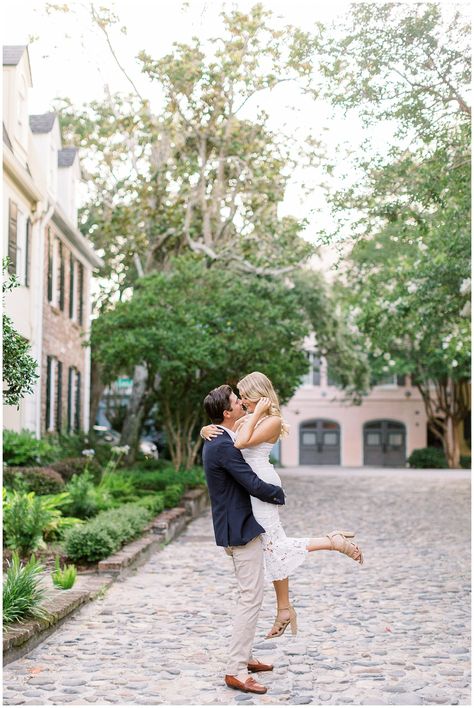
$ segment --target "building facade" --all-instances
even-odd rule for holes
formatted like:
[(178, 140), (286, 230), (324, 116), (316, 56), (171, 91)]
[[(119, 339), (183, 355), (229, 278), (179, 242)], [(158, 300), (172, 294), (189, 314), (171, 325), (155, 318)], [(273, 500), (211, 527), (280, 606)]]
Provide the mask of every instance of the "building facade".
[(290, 434), (280, 442), (279, 456), (282, 466), (313, 465), (339, 465), (347, 467), (377, 466), (404, 467), (407, 459), (414, 449), (427, 447), (427, 419), (422, 398), (417, 388), (412, 385), (409, 377), (394, 377), (374, 386), (361, 405), (352, 405), (344, 401), (345, 393), (335, 386), (324, 358), (319, 358), (315, 351), (309, 351), (309, 371), (303, 382), (287, 405), (282, 408), (283, 417), (290, 426)]
[(77, 148), (63, 146), (58, 118), (54, 113), (29, 116), (28, 111), (28, 89), (33, 86), (27, 46), (4, 47), (4, 159), (4, 254), (10, 257), (10, 272), (17, 274), (20, 284), (7, 298), (5, 307), (16, 328), (31, 344), (31, 353), (38, 362), (38, 379), (33, 394), (24, 398), (19, 408), (4, 406), (4, 427), (13, 430), (30, 429), (38, 436), (48, 432), (87, 429), (89, 424), (90, 362), (90, 349), (83, 345), (89, 334), (91, 311), (91, 281), (94, 269), (101, 268), (102, 262), (77, 227), (77, 195), (81, 177)]

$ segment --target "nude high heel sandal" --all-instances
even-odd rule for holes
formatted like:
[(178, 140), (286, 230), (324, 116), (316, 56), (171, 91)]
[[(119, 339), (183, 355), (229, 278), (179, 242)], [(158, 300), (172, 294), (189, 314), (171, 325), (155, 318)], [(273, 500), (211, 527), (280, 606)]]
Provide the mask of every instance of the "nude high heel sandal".
[[(364, 557), (362, 552), (357, 545), (346, 539), (355, 537), (355, 533), (351, 531), (345, 531), (337, 530), (327, 534), (327, 538), (331, 541), (331, 550), (335, 550), (346, 555), (362, 565), (364, 561)], [(359, 551), (359, 555), (354, 556), (355, 551)]]
[(295, 636), (297, 633), (297, 616), (293, 606), (289, 605), (289, 608), (282, 607), (277, 610), (283, 610), (288, 609), (289, 611), (290, 616), (288, 620), (282, 620), (276, 616), (272, 630), (266, 635), (265, 639), (270, 639), (275, 638), (281, 636), (289, 625), (291, 626), (292, 635)]

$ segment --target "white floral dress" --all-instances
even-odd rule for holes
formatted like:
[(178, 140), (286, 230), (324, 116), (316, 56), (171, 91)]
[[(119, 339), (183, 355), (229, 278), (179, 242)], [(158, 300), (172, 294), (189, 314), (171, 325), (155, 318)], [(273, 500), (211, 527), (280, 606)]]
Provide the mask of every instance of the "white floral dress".
[[(299, 566), (304, 562), (308, 554), (307, 548), (310, 538), (295, 538), (287, 537), (280, 520), (278, 505), (265, 502), (251, 496), (252, 511), (257, 522), (265, 529), (265, 533), (261, 535), (264, 553), (265, 571), (265, 578), (270, 581), (283, 579), (287, 577)], [(242, 454), (245, 460), (260, 479), (271, 484), (282, 486), (281, 480), (273, 465), (269, 461), (270, 453), (273, 447), (273, 443), (262, 443), (254, 447), (241, 449)]]

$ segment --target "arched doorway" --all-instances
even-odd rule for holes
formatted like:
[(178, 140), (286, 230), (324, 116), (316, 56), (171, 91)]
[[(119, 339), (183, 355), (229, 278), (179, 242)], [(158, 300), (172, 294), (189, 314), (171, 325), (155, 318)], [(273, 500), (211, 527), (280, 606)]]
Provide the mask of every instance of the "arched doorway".
[(334, 421), (322, 419), (318, 419), (304, 422), (300, 426), (300, 465), (340, 465), (340, 427), (338, 423)]
[(404, 467), (406, 462), (406, 429), (404, 424), (396, 421), (388, 420), (376, 420), (364, 424), (364, 465), (370, 466), (391, 467)]

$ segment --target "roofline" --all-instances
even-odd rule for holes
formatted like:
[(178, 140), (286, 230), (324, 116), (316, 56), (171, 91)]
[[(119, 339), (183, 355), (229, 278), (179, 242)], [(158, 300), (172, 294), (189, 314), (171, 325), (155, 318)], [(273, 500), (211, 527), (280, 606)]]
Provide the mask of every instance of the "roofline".
[(94, 268), (98, 269), (104, 267), (104, 262), (95, 252), (85, 236), (81, 233), (77, 227), (72, 224), (66, 215), (56, 203), (54, 207), (54, 212), (51, 219), (65, 234), (74, 246), (76, 246), (81, 253)]
[(3, 156), (3, 164), (5, 172), (11, 177), (17, 186), (31, 201), (35, 202), (46, 201), (46, 197), (35, 184), (29, 173), (19, 161), (8, 146), (4, 145)]

